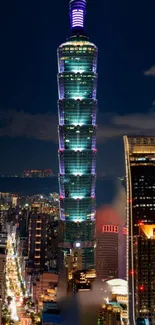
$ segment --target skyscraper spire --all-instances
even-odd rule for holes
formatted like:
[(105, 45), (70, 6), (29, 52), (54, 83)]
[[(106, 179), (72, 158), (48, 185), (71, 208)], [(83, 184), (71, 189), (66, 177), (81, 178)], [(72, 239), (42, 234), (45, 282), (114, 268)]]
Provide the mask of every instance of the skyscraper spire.
[(84, 31), (84, 23), (86, 11), (86, 0), (70, 0), (70, 21), (72, 32)]

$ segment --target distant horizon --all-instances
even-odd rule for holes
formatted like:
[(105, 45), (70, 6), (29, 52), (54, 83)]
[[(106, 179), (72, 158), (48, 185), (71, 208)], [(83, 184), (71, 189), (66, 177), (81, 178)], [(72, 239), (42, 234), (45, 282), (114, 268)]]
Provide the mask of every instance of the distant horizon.
[[(1, 177), (0, 186), (0, 193), (7, 193), (24, 196), (31, 196), (40, 194), (41, 195), (48, 195), (54, 192), (59, 193), (58, 182), (58, 175), (53, 177), (45, 178), (21, 178)], [(125, 178), (122, 183), (119, 178), (111, 177), (105, 177), (103, 178), (97, 178), (96, 185), (96, 195), (97, 209), (104, 205), (111, 205), (116, 197), (120, 194), (120, 189), (122, 189), (124, 194), (125, 186)], [(120, 201), (121, 203), (121, 198)]]
[[(9, 178), (9, 177), (12, 178), (26, 178), (28, 179), (33, 178), (37, 179), (38, 178), (49, 178), (58, 177), (59, 175), (59, 173), (54, 173), (50, 176), (44, 177), (37, 177), (33, 176), (29, 177), (23, 177), (25, 176), (21, 174), (25, 172), (13, 173), (6, 173), (0, 172), (0, 178), (6, 178), (4, 177)], [(106, 178), (108, 176), (114, 176), (116, 177), (115, 173), (111, 172), (107, 173), (98, 172), (97, 174), (96, 172), (96, 177), (102, 179), (102, 178)], [(121, 179), (125, 178), (125, 175), (120, 175), (122, 176), (117, 176), (117, 178), (121, 180)]]

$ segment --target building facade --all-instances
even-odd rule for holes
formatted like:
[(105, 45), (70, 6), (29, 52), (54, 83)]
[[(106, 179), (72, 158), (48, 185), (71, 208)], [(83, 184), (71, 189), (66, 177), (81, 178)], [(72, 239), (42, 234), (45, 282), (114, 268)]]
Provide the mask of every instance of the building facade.
[(126, 280), (118, 279), (114, 278), (116, 279), (108, 280), (107, 283), (111, 291), (111, 295), (110, 295), (105, 299), (101, 309), (100, 310), (99, 315), (98, 324), (103, 325), (107, 324), (108, 325), (128, 325), (127, 308), (128, 301), (127, 292), (127, 282)]
[(31, 214), (30, 215), (29, 219), (28, 242), (28, 256), (29, 264), (34, 268), (39, 271), (44, 269), (47, 259), (47, 233), (48, 215), (40, 213), (35, 212)]
[(149, 319), (149, 324), (155, 324), (155, 285), (154, 281), (155, 267), (155, 225), (141, 224), (139, 227), (139, 235), (136, 240), (136, 249), (135, 256), (136, 254), (135, 273), (139, 275), (136, 278), (136, 287), (139, 291), (138, 298), (136, 302), (136, 313), (139, 319), (143, 320), (145, 319)]
[(103, 225), (102, 230), (102, 232), (100, 232), (96, 233), (96, 268), (97, 276), (104, 279), (113, 278), (118, 278), (118, 226), (110, 225)]
[(59, 46), (58, 51), (58, 88), (59, 98), (58, 102), (59, 120), (59, 177), (60, 199), (60, 216), (63, 229), (61, 243), (66, 255), (76, 248), (82, 249), (83, 263), (83, 267), (88, 269), (94, 267), (94, 232), (95, 210), (95, 191), (96, 169), (96, 116), (97, 102), (96, 98), (97, 84), (97, 48), (94, 44), (90, 42), (84, 31), (84, 22), (86, 10), (86, 0), (70, 0), (70, 16), (72, 36), (64, 43)]
[(102, 308), (99, 313), (98, 324), (101, 325), (122, 325), (121, 316), (121, 309), (122, 309), (120, 305), (116, 302), (110, 302), (110, 303), (102, 305)]
[(60, 313), (59, 307), (56, 302), (52, 302), (53, 301), (49, 302), (44, 302), (43, 306), (42, 317), (42, 325), (47, 325), (47, 324), (51, 325), (55, 324), (59, 324), (61, 325), (63, 323), (63, 319), (61, 314)]
[(119, 227), (118, 244), (118, 277), (122, 279), (126, 279), (126, 264), (127, 242), (127, 228), (125, 224), (123, 227)]
[[(127, 189), (127, 226), (128, 230), (127, 235), (127, 272), (129, 305), (128, 312), (128, 316), (131, 324), (136, 324), (136, 320), (144, 319), (143, 316), (144, 313), (150, 324), (154, 324), (153, 300), (150, 300), (151, 295), (150, 290), (154, 291), (153, 274), (150, 274), (149, 268), (154, 268), (154, 263), (152, 259), (148, 265), (148, 257), (145, 250), (153, 249), (153, 241), (150, 241), (152, 246), (148, 248), (149, 243), (147, 236), (139, 237), (140, 226), (143, 225), (147, 226), (155, 224), (155, 212), (154, 214), (155, 206), (155, 137), (130, 137), (124, 136), (125, 152), (126, 169)], [(141, 299), (142, 293), (145, 299)], [(151, 290), (147, 287), (151, 285)], [(146, 286), (147, 290), (143, 290)], [(141, 272), (143, 272), (143, 277), (141, 273)]]

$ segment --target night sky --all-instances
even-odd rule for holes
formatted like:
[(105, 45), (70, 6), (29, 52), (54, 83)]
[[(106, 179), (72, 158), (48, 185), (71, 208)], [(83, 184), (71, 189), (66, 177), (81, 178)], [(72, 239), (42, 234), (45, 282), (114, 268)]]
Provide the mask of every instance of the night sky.
[[(1, 155), (0, 164), (0, 173), (17, 172), (31, 168), (52, 168), (56, 174), (58, 170), (57, 151), (58, 147), (57, 142), (57, 59), (56, 52), (57, 48), (70, 34), (68, 11), (68, 0), (6, 0), (1, 2), (0, 17), (1, 48), (0, 53), (0, 151)], [(87, 0), (87, 14), (86, 29), (90, 39), (99, 47), (98, 71), (99, 75), (98, 84), (98, 157), (97, 170), (120, 175), (124, 174), (124, 163), (122, 134), (155, 134), (155, 21), (154, 17), (155, 7), (155, 1), (133, 0), (128, 1), (120, 0)]]

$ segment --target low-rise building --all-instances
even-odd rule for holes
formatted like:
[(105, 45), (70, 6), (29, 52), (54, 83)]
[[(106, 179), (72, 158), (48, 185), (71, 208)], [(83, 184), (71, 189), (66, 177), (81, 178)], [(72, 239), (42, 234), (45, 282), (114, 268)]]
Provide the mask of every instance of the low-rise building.
[(56, 302), (50, 301), (52, 302), (44, 302), (43, 304), (42, 321), (42, 325), (47, 325), (47, 324), (51, 325), (60, 324), (58, 325), (62, 324), (62, 317), (60, 313), (60, 311), (58, 307)]
[(43, 273), (33, 277), (32, 282), (33, 286), (32, 291), (32, 298), (33, 300), (36, 304), (39, 310), (41, 310), (43, 305), (43, 301), (55, 301), (56, 299), (57, 289), (58, 279), (58, 275), (57, 273), (47, 272), (43, 272)]

